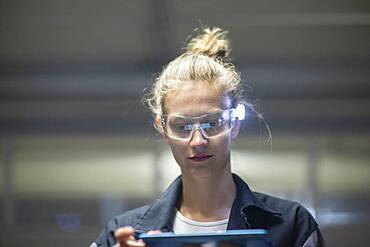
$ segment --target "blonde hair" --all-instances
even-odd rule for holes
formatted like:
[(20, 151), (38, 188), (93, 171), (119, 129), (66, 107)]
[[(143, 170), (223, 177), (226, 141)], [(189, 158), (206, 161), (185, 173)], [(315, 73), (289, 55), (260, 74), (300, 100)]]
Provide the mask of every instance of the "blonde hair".
[(229, 96), (233, 108), (241, 101), (242, 89), (240, 82), (240, 73), (236, 70), (234, 65), (229, 62), (231, 49), (230, 43), (227, 37), (227, 31), (217, 27), (212, 28), (203, 28), (200, 30), (196, 29), (193, 36), (188, 44), (185, 48), (185, 52), (173, 60), (166, 66), (155, 80), (150, 92), (146, 98), (147, 105), (154, 115), (161, 115), (165, 113), (165, 100), (167, 95), (172, 91), (178, 90), (184, 87), (191, 86), (210, 86)]

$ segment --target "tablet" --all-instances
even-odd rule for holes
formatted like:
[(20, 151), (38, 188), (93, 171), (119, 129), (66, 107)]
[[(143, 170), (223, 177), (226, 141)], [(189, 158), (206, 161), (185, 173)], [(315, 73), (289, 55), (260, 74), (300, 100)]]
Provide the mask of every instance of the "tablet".
[(150, 247), (171, 247), (194, 246), (217, 246), (217, 243), (224, 243), (218, 246), (255, 247), (270, 247), (266, 239), (267, 231), (262, 229), (253, 229), (249, 230), (230, 230), (225, 232), (217, 233), (218, 232), (205, 233), (176, 234), (172, 232), (169, 232), (157, 234), (153, 234), (149, 235), (145, 233), (140, 234), (139, 237), (141, 239)]

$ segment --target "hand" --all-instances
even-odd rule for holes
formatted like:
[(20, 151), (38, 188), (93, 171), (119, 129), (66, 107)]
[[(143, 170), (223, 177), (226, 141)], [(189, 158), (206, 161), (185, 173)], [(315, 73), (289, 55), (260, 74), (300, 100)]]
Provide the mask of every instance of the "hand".
[[(139, 239), (140, 240), (136, 240), (134, 236), (135, 236), (135, 230), (131, 227), (122, 227), (115, 231), (115, 236), (117, 241), (117, 245), (116, 243), (115, 247), (146, 247), (146, 246), (143, 240)], [(148, 234), (157, 234), (162, 232), (158, 230), (151, 230), (153, 231), (149, 231)]]
[(131, 227), (122, 227), (115, 231), (115, 237), (117, 241), (117, 245), (116, 243), (115, 247), (145, 247), (145, 243), (141, 240), (136, 240), (134, 236), (135, 236), (135, 230)]

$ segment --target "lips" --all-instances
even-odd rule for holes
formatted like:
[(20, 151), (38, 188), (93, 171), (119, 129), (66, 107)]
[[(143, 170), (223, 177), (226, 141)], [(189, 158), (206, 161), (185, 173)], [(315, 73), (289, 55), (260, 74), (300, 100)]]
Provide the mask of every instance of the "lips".
[(199, 155), (195, 155), (188, 158), (189, 159), (196, 162), (204, 161), (210, 159), (212, 156), (213, 158), (213, 155), (209, 155), (203, 154), (204, 155), (197, 154)]

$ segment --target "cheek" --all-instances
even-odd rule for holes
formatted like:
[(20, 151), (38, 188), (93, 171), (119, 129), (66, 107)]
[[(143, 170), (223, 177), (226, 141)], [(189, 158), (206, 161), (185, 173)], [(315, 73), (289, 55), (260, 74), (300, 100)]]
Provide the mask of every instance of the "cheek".
[(227, 159), (231, 158), (230, 157), (231, 150), (232, 144), (232, 138), (230, 134), (226, 139), (224, 143), (224, 154)]
[(229, 137), (224, 141), (223, 145), (224, 153), (228, 154), (229, 152), (230, 154), (231, 148), (231, 138)]
[(224, 136), (224, 137), (214, 141), (215, 142), (210, 142), (210, 146), (209, 147), (220, 159), (224, 159), (228, 157), (231, 151), (231, 146), (232, 140), (230, 135), (226, 136)]
[(217, 145), (219, 149), (222, 149), (226, 151), (229, 151), (230, 147), (231, 149), (232, 138), (231, 134), (227, 134), (229, 135), (226, 135), (221, 138), (220, 139), (217, 143), (216, 145)]
[(179, 161), (183, 155), (184, 156), (186, 153), (186, 146), (184, 145), (182, 145), (178, 143), (174, 143), (170, 141), (168, 141), (168, 143), (170, 147), (174, 157), (175, 157), (176, 161)]

